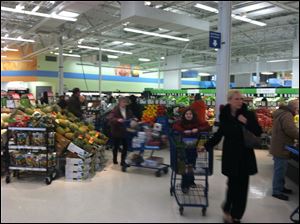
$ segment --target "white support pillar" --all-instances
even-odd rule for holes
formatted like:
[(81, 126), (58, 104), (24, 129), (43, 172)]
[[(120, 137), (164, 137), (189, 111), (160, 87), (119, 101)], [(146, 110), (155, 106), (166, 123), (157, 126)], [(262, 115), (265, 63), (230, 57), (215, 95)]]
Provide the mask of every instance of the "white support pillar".
[(218, 1), (219, 7), (218, 6), (219, 11), (218, 20), (218, 30), (221, 34), (221, 47), (217, 54), (217, 66), (216, 89), (216, 109), (215, 107), (216, 115), (216, 120), (219, 121), (219, 115), (220, 113), (219, 108), (221, 104), (225, 105), (227, 102), (227, 93), (229, 89), (230, 74), (231, 54), (231, 17), (232, 5), (231, 1)]
[(58, 80), (59, 84), (58, 82), (58, 89), (59, 87), (58, 91), (59, 95), (63, 95), (64, 89), (64, 68), (63, 64), (64, 66), (63, 57), (63, 40), (61, 35), (58, 39), (59, 47), (58, 63), (59, 63)]
[[(102, 57), (101, 44), (101, 40), (99, 40), (99, 98), (101, 103), (102, 85), (101, 87), (102, 81)], [(101, 107), (101, 104), (100, 105)]]
[(299, 88), (299, 25), (297, 26), (297, 30), (296, 39), (294, 40), (293, 47), (293, 58), (298, 58), (297, 60), (293, 60), (293, 67), (292, 73), (293, 71), (292, 80), (292, 88)]
[[(166, 70), (171, 69), (168, 71), (164, 71), (164, 89), (181, 89), (181, 72), (180, 68), (181, 68), (182, 55), (181, 54), (177, 55), (165, 56), (166, 64), (165, 68)], [(174, 68), (178, 68), (174, 70), (170, 70)]]
[(258, 84), (259, 86), (260, 82), (260, 61), (259, 63), (260, 59), (260, 56), (257, 56), (256, 63), (256, 79), (257, 77), (256, 84)]

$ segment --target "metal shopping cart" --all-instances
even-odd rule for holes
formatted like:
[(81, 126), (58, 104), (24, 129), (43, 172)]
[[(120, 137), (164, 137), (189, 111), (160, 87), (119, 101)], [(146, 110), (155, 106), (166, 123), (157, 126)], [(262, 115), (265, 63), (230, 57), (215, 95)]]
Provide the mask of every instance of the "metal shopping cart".
[[(163, 158), (154, 156), (153, 155), (155, 151), (160, 150), (160, 146), (158, 145), (148, 145), (144, 142), (134, 142), (135, 138), (136, 137), (140, 134), (145, 133), (143, 132), (142, 131), (143, 127), (143, 123), (139, 123), (138, 129), (137, 127), (134, 131), (134, 129), (130, 128), (130, 124), (133, 120), (126, 120), (124, 123), (127, 128), (126, 138), (127, 140), (128, 148), (128, 152), (132, 153), (137, 152), (137, 154), (133, 154), (131, 159), (127, 157), (126, 162), (127, 165), (122, 166), (122, 172), (126, 172), (127, 168), (131, 166), (134, 167), (150, 169), (156, 170), (155, 175), (158, 177), (160, 177), (162, 173), (163, 173), (167, 174), (169, 169), (169, 165), (163, 163)], [(148, 151), (147, 150), (152, 152), (148, 158), (144, 158), (145, 156), (145, 151)], [(142, 139), (142, 136), (138, 136), (141, 137)]]
[(183, 191), (182, 184), (183, 179), (186, 172), (187, 154), (187, 150), (196, 150), (197, 145), (203, 145), (209, 137), (209, 133), (202, 132), (198, 136), (186, 138), (182, 136), (177, 133), (171, 133), (169, 137), (170, 141), (171, 169), (172, 169), (170, 185), (170, 193), (172, 197), (174, 195), (179, 208), (180, 215), (183, 215), (184, 207), (202, 207), (202, 215), (205, 216), (208, 205), (208, 192), (209, 188), (208, 183), (208, 176), (212, 175), (213, 165), (213, 151), (211, 150), (198, 153), (197, 158), (194, 163), (193, 171), (194, 175), (194, 185), (189, 188), (188, 192)]
[[(291, 213), (290, 218), (290, 220), (294, 222), (295, 223), (299, 223), (299, 206)], [(299, 157), (299, 148), (298, 151), (295, 147), (291, 146), (286, 146), (285, 148), (294, 154)], [(298, 216), (298, 219), (295, 217)]]

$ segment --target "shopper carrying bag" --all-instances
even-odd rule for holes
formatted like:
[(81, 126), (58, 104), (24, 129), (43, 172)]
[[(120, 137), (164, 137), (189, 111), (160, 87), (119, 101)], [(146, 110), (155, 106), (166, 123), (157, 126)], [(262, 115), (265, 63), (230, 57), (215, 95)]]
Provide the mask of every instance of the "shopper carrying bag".
[(224, 106), (220, 112), (220, 125), (218, 130), (209, 141), (205, 143), (204, 147), (200, 148), (199, 151), (211, 149), (221, 141), (222, 137), (224, 137), (222, 153), (222, 174), (228, 177), (227, 186), (228, 184), (226, 199), (222, 206), (224, 214), (224, 222), (239, 222), (245, 212), (247, 199), (249, 180), (249, 175), (253, 175), (257, 173), (257, 167), (254, 149), (245, 146), (246, 139), (244, 139), (243, 128), (245, 128), (258, 137), (262, 134), (262, 130), (257, 121), (255, 114), (247, 109), (247, 105), (243, 103), (243, 99), (241, 93), (237, 90), (231, 90), (228, 94), (228, 104)]

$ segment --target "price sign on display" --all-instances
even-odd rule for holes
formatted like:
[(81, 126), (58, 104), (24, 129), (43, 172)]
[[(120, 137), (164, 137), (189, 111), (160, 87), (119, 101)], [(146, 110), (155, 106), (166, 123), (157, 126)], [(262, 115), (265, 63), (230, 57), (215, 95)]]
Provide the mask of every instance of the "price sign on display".
[(33, 95), (34, 94), (27, 94), (29, 100), (35, 100), (35, 99)]
[(12, 96), (13, 99), (16, 100), (20, 100), (20, 95), (16, 93), (13, 93)]
[(257, 94), (275, 94), (276, 93), (276, 89), (274, 88), (265, 88), (261, 89), (258, 89), (256, 90)]
[(187, 92), (189, 94), (194, 94), (199, 93), (199, 90), (195, 89), (188, 89)]

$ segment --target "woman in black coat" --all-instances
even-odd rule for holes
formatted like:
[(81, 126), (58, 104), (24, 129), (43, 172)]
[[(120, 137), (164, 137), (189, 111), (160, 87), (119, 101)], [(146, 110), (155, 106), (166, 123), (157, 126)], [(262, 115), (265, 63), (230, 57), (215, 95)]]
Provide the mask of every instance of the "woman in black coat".
[(244, 145), (243, 133), (242, 128), (243, 126), (257, 136), (261, 136), (262, 130), (257, 121), (255, 114), (247, 109), (247, 105), (243, 103), (243, 98), (239, 91), (235, 90), (231, 90), (228, 94), (228, 104), (221, 110), (219, 119), (220, 121), (220, 125), (218, 130), (210, 140), (204, 145), (207, 150), (211, 149), (221, 141), (222, 137), (224, 137), (222, 157), (222, 174), (228, 177), (228, 186), (226, 199), (222, 207), (224, 214), (224, 222), (239, 222), (243, 215), (246, 207), (248, 187), (249, 183), (249, 175), (253, 175), (257, 173), (257, 167), (255, 155), (253, 148), (246, 148)]

